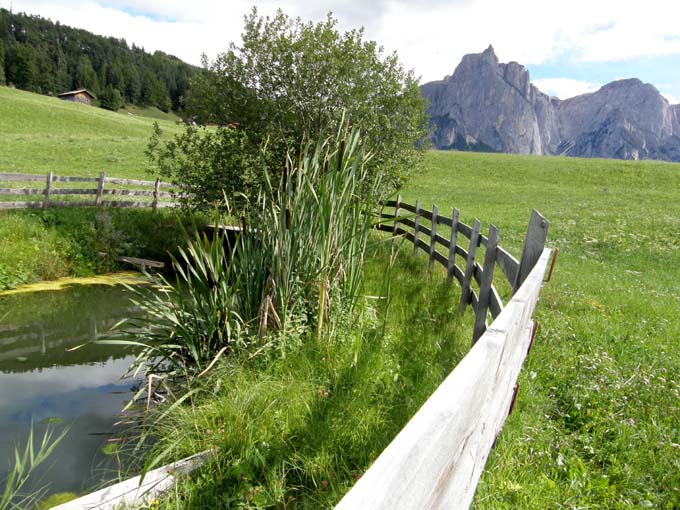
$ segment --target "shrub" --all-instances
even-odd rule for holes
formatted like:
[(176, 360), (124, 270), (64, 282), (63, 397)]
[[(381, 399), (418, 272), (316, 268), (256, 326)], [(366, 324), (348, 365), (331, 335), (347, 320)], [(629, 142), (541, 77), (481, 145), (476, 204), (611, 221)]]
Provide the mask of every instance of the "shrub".
[(186, 113), (198, 123), (216, 125), (213, 131), (197, 130), (190, 127), (166, 146), (153, 139), (148, 153), (164, 175), (168, 175), (191, 191), (195, 189), (197, 175), (202, 171), (210, 175), (211, 179), (202, 179), (199, 189), (208, 199), (198, 196), (194, 205), (201, 206), (225, 190), (233, 197), (234, 191), (243, 192), (254, 200), (258, 187), (265, 184), (264, 162), (270, 179), (277, 180), (283, 171), (282, 161), (293, 147), (293, 159), (307, 141), (333, 135), (340, 119), (345, 118), (352, 127), (361, 129), (365, 146), (374, 156), (367, 166), (366, 179), (371, 183), (379, 178), (384, 186), (392, 186), (419, 161), (421, 152), (416, 146), (426, 133), (427, 121), (425, 104), (413, 73), (404, 71), (395, 54), (384, 56), (382, 48), (372, 41), (364, 41), (363, 29), (341, 33), (336, 29), (337, 21), (329, 14), (325, 21), (316, 24), (290, 18), (280, 11), (272, 18), (259, 16), (254, 8), (246, 18), (241, 47), (233, 44), (211, 64), (205, 61), (206, 72), (197, 75), (186, 101)]

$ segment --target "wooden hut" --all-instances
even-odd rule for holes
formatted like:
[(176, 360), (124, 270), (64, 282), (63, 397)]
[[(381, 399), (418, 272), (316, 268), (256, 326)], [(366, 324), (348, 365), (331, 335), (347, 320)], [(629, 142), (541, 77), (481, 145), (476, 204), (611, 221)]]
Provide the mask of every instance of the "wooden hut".
[(92, 104), (92, 101), (97, 98), (86, 89), (80, 89), (78, 90), (70, 91), (58, 94), (58, 98), (67, 101), (90, 105)]

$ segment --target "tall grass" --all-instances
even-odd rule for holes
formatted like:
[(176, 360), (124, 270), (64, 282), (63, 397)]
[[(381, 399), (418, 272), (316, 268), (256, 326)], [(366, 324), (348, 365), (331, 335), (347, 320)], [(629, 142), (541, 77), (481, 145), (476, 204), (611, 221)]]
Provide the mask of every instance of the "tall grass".
[(39, 466), (44, 463), (69, 430), (65, 429), (57, 434), (50, 426), (46, 429), (36, 449), (33, 428), (31, 427), (24, 449), (15, 448), (14, 455), (14, 463), (12, 469), (4, 481), (4, 488), (0, 494), (0, 510), (25, 510), (34, 506), (42, 494), (41, 490), (33, 490), (27, 493), (23, 492)]
[(241, 214), (241, 231), (231, 240), (216, 233), (212, 237), (196, 235), (172, 262), (177, 276), (173, 282), (161, 277), (159, 292), (148, 296), (140, 290), (136, 304), (146, 312), (145, 324), (133, 321), (131, 331), (137, 341), (145, 346), (139, 361), (156, 360), (146, 369), (153, 371), (170, 362), (174, 369), (190, 376), (206, 369), (222, 354), (245, 349), (254, 354), (274, 344), (285, 351), (288, 340), (315, 329), (317, 340), (321, 338), (336, 310), (350, 311), (357, 299), (365, 250), (373, 220), (373, 213), (380, 179), (370, 179), (374, 188), (362, 189), (368, 177), (365, 164), (371, 157), (363, 151), (360, 134), (340, 129), (334, 138), (321, 140), (305, 147), (296, 162), (288, 158), (283, 176), (276, 186), (268, 179), (256, 203)]

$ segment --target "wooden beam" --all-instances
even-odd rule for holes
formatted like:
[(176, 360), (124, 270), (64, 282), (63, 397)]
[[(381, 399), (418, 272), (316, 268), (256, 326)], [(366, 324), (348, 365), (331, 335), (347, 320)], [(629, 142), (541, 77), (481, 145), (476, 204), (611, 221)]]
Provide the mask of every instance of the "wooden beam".
[(471, 285), (471, 281), (475, 267), (475, 260), (476, 250), (478, 243), (479, 233), (481, 225), (479, 220), (475, 218), (470, 237), (470, 244), (467, 255), (466, 267), (461, 291), (461, 295), (459, 307), (459, 311), (462, 315), (470, 301)]
[(472, 342), (473, 346), (482, 335), (486, 329), (486, 321), (493, 285), (493, 276), (496, 258), (499, 233), (497, 228), (492, 224), (489, 229), (488, 243), (487, 243), (482, 275), (480, 283), (480, 288), (478, 300), (478, 304), (475, 310), (475, 320)]
[(431, 225), (430, 240), (429, 255), (428, 270), (431, 271), (434, 265), (436, 249), (437, 226), (438, 210), (437, 206), (433, 205), (431, 216)]
[(421, 206), (420, 201), (416, 201), (415, 212), (414, 235), (414, 254), (418, 254), (418, 246), (420, 225), (421, 219)]
[(102, 195), (104, 190), (105, 178), (105, 174), (104, 172), (100, 172), (98, 182), (97, 192), (95, 202), (96, 207), (100, 207), (102, 202)]
[(549, 225), (549, 221), (537, 211), (533, 209), (524, 243), (524, 246), (513, 288), (513, 295), (519, 289), (528, 275), (531, 271), (541, 255), (545, 247)]
[(457, 208), (454, 208), (452, 212), (452, 219), (449, 246), (447, 266), (447, 280), (450, 284), (454, 275), (455, 259), (459, 217), (459, 212)]
[(43, 208), (44, 208), (48, 207), (49, 203), (49, 199), (52, 186), (53, 177), (53, 172), (50, 171), (47, 175), (46, 180), (46, 186), (44, 191)]

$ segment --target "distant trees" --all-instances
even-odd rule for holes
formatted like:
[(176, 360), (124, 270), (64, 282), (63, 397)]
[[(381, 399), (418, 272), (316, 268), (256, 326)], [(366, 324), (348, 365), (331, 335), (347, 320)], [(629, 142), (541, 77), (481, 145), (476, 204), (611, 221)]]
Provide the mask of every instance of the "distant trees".
[(29, 91), (54, 95), (71, 89), (86, 88), (98, 96), (104, 94), (103, 106), (110, 108), (118, 104), (118, 100), (132, 104), (155, 106), (165, 111), (181, 108), (188, 90), (190, 79), (200, 70), (160, 51), (152, 55), (133, 45), (129, 47), (124, 40), (98, 36), (85, 31), (64, 26), (39, 17), (12, 13), (0, 8), (0, 85), (7, 84)]
[[(205, 62), (206, 72), (195, 75), (186, 103), (186, 113), (193, 116), (199, 124), (215, 124), (234, 134), (215, 135), (192, 128), (164, 148), (157, 142), (151, 152), (162, 171), (181, 182), (194, 182), (195, 170), (203, 165), (209, 149), (216, 156), (208, 158), (215, 167), (212, 185), (216, 190), (229, 189), (243, 170), (244, 159), (233, 160), (234, 139), (253, 155), (247, 162), (256, 161), (262, 166), (248, 174), (251, 178), (256, 172), (260, 183), (264, 178), (264, 167), (273, 179), (281, 173), (287, 152), (302, 146), (304, 142), (335, 134), (342, 119), (361, 131), (364, 145), (372, 154), (369, 164), (369, 180), (387, 176), (383, 181), (396, 185), (401, 175), (411, 170), (421, 156), (416, 144), (425, 136), (427, 124), (426, 109), (415, 76), (403, 69), (395, 54), (385, 56), (382, 49), (375, 42), (363, 40), (363, 30), (341, 33), (336, 28), (337, 21), (329, 14), (324, 22), (314, 23), (290, 18), (280, 11), (272, 18), (259, 16), (255, 9), (246, 17), (241, 47), (233, 44), (211, 64)], [(203, 135), (207, 142), (198, 141)], [(258, 151), (265, 155), (255, 157)]]

